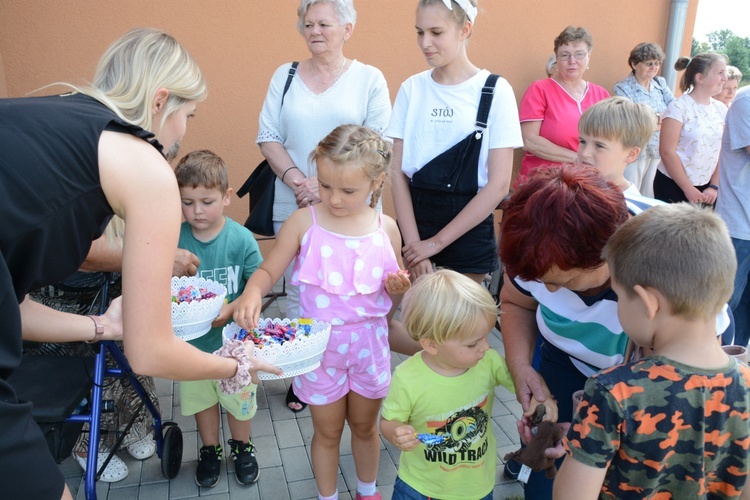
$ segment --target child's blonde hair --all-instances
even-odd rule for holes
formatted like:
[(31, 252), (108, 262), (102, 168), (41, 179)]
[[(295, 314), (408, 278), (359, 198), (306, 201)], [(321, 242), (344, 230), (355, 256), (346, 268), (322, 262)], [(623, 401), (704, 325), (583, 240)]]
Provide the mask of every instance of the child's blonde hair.
[(625, 97), (615, 96), (600, 101), (588, 108), (581, 116), (578, 127), (580, 133), (609, 140), (620, 142), (626, 148), (638, 147), (643, 149), (653, 135), (655, 123), (655, 116), (653, 111), (644, 104), (635, 103)]
[(421, 276), (405, 294), (402, 306), (401, 316), (404, 326), (413, 340), (425, 339), (432, 340), (438, 344), (442, 344), (450, 339), (467, 337), (481, 327), (492, 327), (495, 323), (498, 313), (496, 304), (487, 290), (471, 279), (457, 272), (446, 269), (441, 269), (433, 273)]
[[(335, 129), (322, 140), (318, 144), (310, 155), (310, 160), (316, 162), (322, 158), (328, 159), (336, 166), (342, 166), (354, 163), (361, 167), (369, 179), (374, 182), (380, 179), (382, 175), (388, 176), (391, 156), (391, 145), (375, 132), (367, 127), (355, 125), (341, 125)], [(370, 206), (375, 207), (380, 199), (385, 182), (384, 181), (373, 191)]]
[(677, 203), (652, 207), (626, 222), (616, 231), (605, 246), (602, 253), (608, 264), (612, 278), (630, 292), (635, 285), (652, 288), (663, 294), (670, 303), (673, 314), (688, 319), (710, 319), (719, 313), (732, 294), (737, 263), (734, 249), (725, 224), (715, 212), (687, 203)]
[(210, 150), (201, 150), (191, 152), (183, 157), (175, 168), (175, 174), (179, 188), (186, 187), (195, 188), (202, 187), (208, 189), (217, 189), (225, 195), (228, 189), (228, 179), (227, 166), (221, 158)]

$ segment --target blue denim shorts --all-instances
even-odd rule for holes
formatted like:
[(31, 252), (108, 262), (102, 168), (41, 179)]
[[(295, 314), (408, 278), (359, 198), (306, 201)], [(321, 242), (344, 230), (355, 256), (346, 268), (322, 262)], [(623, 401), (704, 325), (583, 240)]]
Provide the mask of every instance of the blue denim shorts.
[[(397, 475), (395, 482), (393, 491), (392, 500), (440, 500), (435, 498), (423, 495), (403, 481)], [(493, 492), (490, 492), (488, 495), (478, 500), (493, 500)]]

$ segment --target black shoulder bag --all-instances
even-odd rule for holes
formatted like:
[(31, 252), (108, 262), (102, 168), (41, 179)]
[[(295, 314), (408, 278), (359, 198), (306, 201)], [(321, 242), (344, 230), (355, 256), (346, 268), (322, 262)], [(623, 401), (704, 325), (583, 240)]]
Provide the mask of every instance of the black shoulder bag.
[[(274, 236), (273, 220), (274, 186), (277, 177), (268, 162), (265, 158), (252, 172), (241, 188), (237, 192), (238, 197), (242, 198), (249, 193), (249, 215), (244, 225), (253, 233), (264, 236)], [(284, 98), (291, 84), (299, 63), (296, 61), (292, 63), (282, 95), (281, 106), (283, 106)]]

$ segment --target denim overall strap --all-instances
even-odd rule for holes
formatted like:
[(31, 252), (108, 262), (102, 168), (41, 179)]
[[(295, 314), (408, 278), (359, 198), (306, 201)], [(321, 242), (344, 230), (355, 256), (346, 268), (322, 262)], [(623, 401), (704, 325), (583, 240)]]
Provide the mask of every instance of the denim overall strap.
[(412, 177), (410, 183), (410, 188), (464, 196), (469, 198), (463, 202), (463, 206), (478, 192), (478, 164), (482, 145), (483, 133), (487, 126), (489, 112), (494, 94), (494, 88), (498, 75), (489, 75), (481, 92), (475, 123), (476, 129), (466, 136), (460, 141), (433, 158), (419, 169)]
[(495, 74), (490, 74), (487, 79), (481, 93), (481, 97), (477, 113), (476, 121), (475, 125), (479, 128), (486, 129), (488, 117), (494, 95), (495, 87), (496, 83), (500, 76)]

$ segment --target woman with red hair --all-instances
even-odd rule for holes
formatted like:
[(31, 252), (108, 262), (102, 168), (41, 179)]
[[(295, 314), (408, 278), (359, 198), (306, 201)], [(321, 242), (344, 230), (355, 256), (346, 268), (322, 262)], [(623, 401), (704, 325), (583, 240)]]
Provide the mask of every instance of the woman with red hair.
[[(525, 412), (545, 398), (543, 390), (545, 383), (556, 400), (563, 421), (573, 416), (572, 393), (583, 388), (587, 378), (600, 370), (623, 363), (629, 341), (618, 320), (616, 295), (611, 288), (609, 268), (600, 255), (604, 245), (619, 226), (630, 217), (650, 206), (643, 197), (626, 199), (618, 187), (608, 182), (594, 169), (581, 166), (564, 166), (535, 170), (505, 203), (499, 253), (507, 274), (501, 292), (501, 321), (506, 360), (513, 377), (517, 397)], [(525, 489), (526, 498), (540, 499), (552, 498), (551, 482), (543, 473), (532, 473)], [(541, 333), (539, 371), (532, 366), (532, 356)], [(716, 321), (722, 332), (730, 323), (724, 312)], [(525, 416), (518, 429), (525, 438), (530, 438)]]

